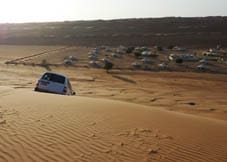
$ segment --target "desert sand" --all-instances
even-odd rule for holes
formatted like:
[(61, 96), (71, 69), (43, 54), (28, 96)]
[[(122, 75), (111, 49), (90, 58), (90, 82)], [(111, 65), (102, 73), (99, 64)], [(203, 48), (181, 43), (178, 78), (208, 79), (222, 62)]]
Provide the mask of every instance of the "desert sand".
[(78, 96), (74, 97), (37, 93), (26, 90), (16, 90), (5, 87), (0, 87), (1, 99), (0, 151), (0, 157), (1, 161), (227, 161), (227, 137), (227, 125), (225, 121), (198, 117), (174, 112), (165, 111), (155, 107), (151, 108), (146, 106), (102, 99), (95, 99)]
[[(108, 73), (100, 69), (92, 69), (84, 67), (57, 67), (51, 66), (49, 70), (67, 75), (70, 79), (78, 96), (66, 96), (34, 92), (33, 90), (38, 78), (48, 69), (37, 66), (13, 65), (5, 65), (5, 61), (29, 56), (44, 51), (53, 50), (60, 47), (13, 47), (1, 48), (0, 55), (0, 161), (18, 162), (43, 161), (76, 161), (114, 161), (118, 162), (125, 161), (133, 162), (144, 161), (157, 161), (166, 162), (170, 161), (207, 162), (227, 162), (227, 103), (226, 99), (227, 93), (227, 76), (219, 74), (208, 74), (185, 72), (152, 72), (121, 70), (114, 70)], [(35, 62), (37, 58), (28, 58)], [(59, 57), (52, 57), (57, 61)]]
[(0, 24), (0, 31), (1, 35), (0, 44), (18, 44), (22, 45), (26, 44), (33, 45), (54, 45), (58, 44), (84, 46), (98, 46), (102, 45), (117, 46), (121, 44), (129, 46), (144, 46), (157, 45), (166, 46), (173, 45), (201, 47), (213, 47), (220, 43), (226, 46), (227, 40), (226, 30), (227, 26), (226, 16), (222, 17), (217, 16), (213, 17), (177, 17), (155, 18), (144, 18), (111, 20), (79, 21), (50, 22), (22, 23), (18, 24), (14, 23)]

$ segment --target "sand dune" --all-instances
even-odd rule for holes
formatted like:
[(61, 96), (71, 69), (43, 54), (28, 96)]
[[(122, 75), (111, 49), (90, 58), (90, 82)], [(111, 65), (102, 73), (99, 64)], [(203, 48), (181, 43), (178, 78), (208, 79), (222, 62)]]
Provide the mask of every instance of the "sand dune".
[(93, 99), (79, 96), (73, 97), (33, 92), (29, 90), (12, 89), (7, 87), (0, 87), (0, 161), (20, 162), (21, 161), (84, 161), (136, 161), (134, 162), (143, 161), (189, 161), (222, 162), (227, 161), (227, 122), (219, 120), (212, 119), (162, 110), (154, 107), (142, 106), (137, 104), (101, 99)]
[[(227, 121), (227, 103), (226, 99), (227, 91), (227, 75), (185, 72), (174, 72), (162, 71), (158, 72), (152, 71), (144, 71), (126, 70), (128, 65), (137, 60), (133, 55), (124, 55), (122, 59), (116, 58), (109, 58), (114, 60), (115, 67), (120, 67), (124, 69), (114, 69), (107, 73), (104, 70), (100, 69), (89, 68), (88, 64), (90, 60), (88, 57), (88, 53), (92, 51), (92, 47), (84, 47), (72, 46), (68, 47), (60, 46), (30, 46), (26, 45), (22, 46), (12, 46), (0, 45), (0, 72), (1, 76), (0, 81), (0, 85), (8, 86), (20, 89), (33, 89), (39, 77), (48, 70), (68, 76), (74, 88), (80, 96), (111, 99), (131, 102), (143, 105), (160, 107), (168, 110), (181, 112), (208, 117), (225, 120)], [(63, 59), (72, 56), (80, 59), (72, 66), (63, 66)], [(153, 61), (157, 63), (161, 61), (160, 59), (166, 59), (168, 54), (168, 50), (167, 53), (160, 53), (160, 57)], [(99, 59), (103, 58), (110, 54), (106, 53), (106, 51), (101, 51), (100, 54)], [(42, 64), (46, 61), (46, 65)]]

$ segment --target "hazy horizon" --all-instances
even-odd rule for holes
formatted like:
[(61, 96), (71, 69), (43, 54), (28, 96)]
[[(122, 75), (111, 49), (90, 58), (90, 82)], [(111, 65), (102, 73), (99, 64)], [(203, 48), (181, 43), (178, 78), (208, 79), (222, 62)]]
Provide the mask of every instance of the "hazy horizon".
[(56, 1), (52, 0), (41, 0), (37, 1), (27, 0), (23, 0), (17, 1), (9, 0), (1, 3), (0, 8), (0, 23), (12, 23), (35, 22), (51, 22), (66, 21), (89, 20), (108, 20), (115, 19), (138, 18), (148, 18), (171, 17), (195, 17), (218, 16), (227, 16), (227, 0), (219, 0), (215, 1), (211, 0), (193, 0), (189, 1), (179, 0), (133, 0), (135, 1), (126, 0), (122, 1), (118, 0), (108, 0), (110, 1), (102, 0), (60, 0)]

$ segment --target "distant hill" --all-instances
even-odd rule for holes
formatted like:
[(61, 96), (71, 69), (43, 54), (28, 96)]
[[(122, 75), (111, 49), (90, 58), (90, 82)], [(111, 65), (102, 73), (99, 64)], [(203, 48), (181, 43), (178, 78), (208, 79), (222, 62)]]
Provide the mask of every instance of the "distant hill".
[(116, 46), (120, 45), (135, 46), (145, 46), (162, 45), (160, 46), (178, 45), (190, 47), (212, 47), (218, 44), (227, 45), (227, 17), (203, 17), (193, 18), (169, 17), (167, 18), (159, 18), (137, 19), (128, 19), (110, 20), (106, 21), (102, 20), (90, 21), (73, 21), (41, 23), (32, 23), (10, 24), (0, 24), (0, 44), (11, 44), (54, 45), (73, 45), (92, 46), (103, 45)]

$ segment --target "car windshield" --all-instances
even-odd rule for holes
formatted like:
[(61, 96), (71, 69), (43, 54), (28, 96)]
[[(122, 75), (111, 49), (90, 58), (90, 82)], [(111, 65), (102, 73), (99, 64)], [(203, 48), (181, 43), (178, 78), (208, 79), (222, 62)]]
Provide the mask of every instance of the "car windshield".
[(47, 73), (43, 75), (42, 79), (55, 82), (63, 84), (65, 83), (65, 77), (59, 75), (48, 73)]

